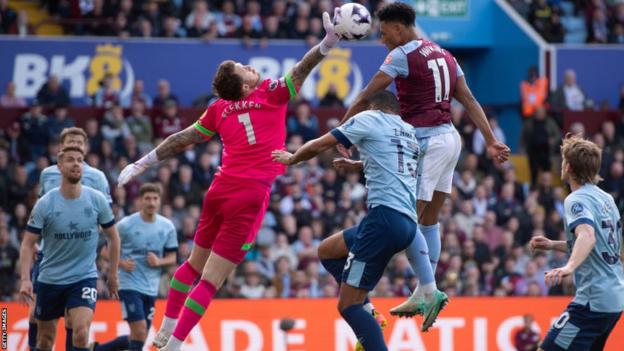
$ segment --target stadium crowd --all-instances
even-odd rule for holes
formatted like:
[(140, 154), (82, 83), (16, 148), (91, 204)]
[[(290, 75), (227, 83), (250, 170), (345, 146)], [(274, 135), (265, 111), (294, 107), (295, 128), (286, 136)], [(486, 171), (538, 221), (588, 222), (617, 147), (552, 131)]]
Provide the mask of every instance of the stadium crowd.
[[(149, 38), (153, 37), (168, 38), (199, 38), (206, 40), (222, 38), (263, 39), (305, 39), (311, 43), (315, 43), (324, 36), (321, 21), (321, 15), (325, 10), (333, 14), (333, 8), (347, 1), (317, 0), (300, 1), (294, 0), (279, 0), (275, 1), (257, 0), (248, 1), (236, 0), (188, 0), (170, 1), (148, 0), (97, 0), (75, 1), (41, 0), (48, 11), (63, 27), (65, 34), (78, 35)], [(5, 4), (7, 13), (0, 29), (0, 33), (20, 34), (18, 14)], [(368, 7), (372, 14), (385, 1), (381, 0), (364, 0), (358, 2)], [(374, 34), (368, 37), (373, 39), (378, 36)], [(0, 4), (7, 2), (2, 0)]]
[(509, 2), (535, 29), (546, 40), (553, 43), (574, 42), (601, 43), (624, 43), (624, 1), (618, 0), (590, 0), (586, 1), (578, 0), (509, 0)]
[[(520, 183), (512, 164), (497, 165), (485, 154), (483, 136), (474, 128), (459, 105), (453, 108), (453, 120), (462, 137), (464, 148), (455, 176), (453, 194), (446, 204), (441, 215), (443, 249), (436, 274), (439, 286), (450, 295), (531, 296), (569, 294), (574, 290), (570, 280), (561, 287), (548, 289), (544, 282), (544, 271), (565, 264), (567, 255), (555, 252), (531, 254), (526, 245), (533, 235), (543, 235), (552, 239), (563, 238), (563, 200), (567, 192), (558, 181), (558, 147), (562, 132), (549, 109), (538, 109), (524, 121), (523, 148), (530, 158), (540, 154), (532, 183)], [(337, 296), (337, 285), (319, 264), (315, 250), (322, 239), (340, 230), (357, 224), (366, 212), (366, 191), (361, 173), (340, 174), (330, 166), (335, 153), (326, 155), (290, 169), (276, 181), (267, 213), (255, 247), (219, 293), (220, 297), (310, 297)], [(18, 280), (17, 270), (18, 250), (30, 211), (37, 198), (39, 174), (46, 167), (56, 162), (59, 132), (75, 123), (64, 104), (48, 106), (36, 100), (21, 118), (0, 134), (0, 294), (4, 300), (14, 299)], [(90, 119), (83, 126), (88, 136), (89, 149), (86, 160), (90, 165), (104, 171), (111, 185), (114, 212), (118, 220), (137, 210), (135, 202), (141, 182), (135, 181), (122, 188), (114, 186), (119, 172), (169, 135), (183, 129), (175, 100), (143, 95), (129, 102), (127, 110), (117, 103), (110, 104), (102, 120)], [(164, 189), (162, 214), (174, 221), (179, 239), (178, 262), (188, 258), (204, 192), (209, 186), (220, 163), (221, 143), (216, 139), (189, 150), (143, 175), (141, 181), (157, 181)], [(600, 133), (590, 136), (604, 151), (601, 186), (615, 197), (620, 209), (624, 211), (624, 108), (618, 123), (605, 122)], [(288, 133), (287, 148), (294, 151), (305, 142), (319, 135), (320, 126), (311, 106), (305, 101), (293, 102), (287, 125)], [(374, 296), (407, 296), (416, 281), (404, 254), (396, 256), (374, 292)], [(103, 277), (108, 268), (106, 246), (102, 243), (97, 265)], [(162, 105), (163, 116), (152, 119), (145, 112), (147, 102)], [(163, 272), (159, 296), (166, 296), (168, 283), (176, 267), (171, 267)], [(491, 113), (490, 121), (498, 138), (504, 141), (504, 133)], [(107, 298), (106, 284), (100, 279), (98, 286), (100, 297)], [(0, 102), (12, 101), (10, 94), (4, 93)], [(583, 132), (583, 125), (572, 126), (576, 131)], [(329, 97), (329, 103), (336, 103), (335, 97)], [(176, 96), (167, 90), (167, 97)]]

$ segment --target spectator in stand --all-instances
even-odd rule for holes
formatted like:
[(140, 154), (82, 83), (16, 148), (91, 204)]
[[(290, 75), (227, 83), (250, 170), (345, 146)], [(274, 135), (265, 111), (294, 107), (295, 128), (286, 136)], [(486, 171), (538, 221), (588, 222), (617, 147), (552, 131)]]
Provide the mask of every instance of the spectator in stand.
[(539, 73), (536, 66), (529, 67), (527, 80), (521, 82), (520, 86), (521, 102), (521, 113), (524, 118), (530, 118), (535, 114), (535, 110), (539, 107), (545, 107), (546, 100), (548, 96), (548, 81), (546, 77), (539, 77)]
[(127, 119), (127, 123), (130, 131), (135, 138), (142, 153), (146, 153), (153, 147), (153, 143), (152, 143), (154, 135), (151, 119), (144, 112), (145, 108), (143, 102), (136, 100), (132, 103), (131, 110), (131, 114)]
[(51, 75), (48, 80), (40, 89), (37, 94), (37, 99), (44, 107), (49, 108), (60, 105), (64, 106), (68, 106), (70, 102), (69, 96), (65, 88), (61, 85), (59, 80), (56, 75)]
[(309, 18), (297, 17), (295, 20), (294, 26), (291, 30), (289, 38), (293, 39), (304, 39), (308, 36), (310, 32), (310, 29)]
[(8, 0), (0, 0), (0, 34), (10, 34), (12, 31), (15, 24), (17, 20), (17, 14), (10, 6), (9, 8)]
[(110, 36), (116, 36), (122, 38), (129, 38), (131, 29), (128, 22), (128, 18), (126, 14), (122, 12), (118, 12), (116, 16), (113, 24), (111, 30)]
[(103, 136), (101, 132), (99, 123), (97, 119), (91, 118), (85, 122), (85, 130), (89, 144), (88, 150), (94, 152), (101, 149), (101, 145), (103, 140)]
[(18, 121), (14, 121), (6, 130), (5, 138), (7, 142), (7, 147), (9, 154), (9, 156), (19, 164), (24, 164), (32, 161), (31, 153), (30, 149), (29, 140), (22, 134), (20, 124)]
[(535, 331), (533, 329), (533, 315), (528, 314), (523, 317), (524, 324), (522, 329), (516, 332), (514, 339), (514, 344), (515, 348), (519, 351), (537, 351), (540, 339), (540, 335)]
[(123, 108), (117, 104), (111, 107), (105, 114), (103, 120), (101, 129), (103, 137), (111, 143), (117, 154), (122, 147), (124, 138), (128, 137), (131, 133), (126, 120), (124, 119)]
[(144, 90), (144, 81), (141, 79), (136, 79), (134, 83), (132, 91), (130, 95), (122, 99), (121, 104), (124, 108), (130, 108), (134, 102), (138, 102), (142, 103), (144, 107), (148, 109), (152, 107), (152, 99)]
[(242, 21), (240, 16), (235, 13), (235, 6), (233, 1), (227, 0), (222, 3), (222, 12), (216, 15), (217, 29), (220, 37), (227, 38), (234, 38), (238, 29), (241, 25)]
[(62, 130), (66, 128), (73, 127), (75, 124), (74, 120), (68, 116), (68, 110), (66, 105), (56, 105), (54, 109), (53, 115), (48, 118), (47, 126), (48, 138), (56, 140), (60, 134)]
[(192, 12), (188, 14), (185, 20), (185, 26), (189, 29), (193, 28), (202, 33), (206, 32), (209, 28), (212, 23), (215, 22), (215, 17), (209, 10), (207, 1), (203, 0), (198, 0), (194, 2), (194, 8)]
[(521, 141), (529, 160), (529, 164), (531, 175), (531, 184), (535, 187), (537, 177), (540, 172), (551, 172), (552, 168), (551, 157), (556, 150), (561, 137), (561, 133), (559, 128), (552, 118), (548, 116), (545, 108), (537, 108), (534, 118), (525, 121), (522, 132)]
[(203, 191), (193, 179), (193, 172), (191, 166), (187, 165), (182, 165), (179, 169), (177, 178), (173, 179), (170, 187), (171, 194), (180, 195), (184, 197), (186, 204), (201, 206), (203, 197)]
[(98, 107), (102, 107), (108, 109), (114, 105), (119, 104), (120, 100), (119, 93), (120, 93), (118, 89), (114, 87), (114, 77), (110, 74), (107, 73), (104, 77), (101, 82), (100, 88), (96, 92), (94, 96), (94, 106)]
[(29, 110), (21, 116), (19, 121), (21, 128), (23, 134), (28, 141), (33, 159), (35, 159), (45, 153), (49, 140), (49, 136), (47, 128), (48, 120), (47, 116), (42, 112), (42, 108), (38, 101), (34, 99)]
[(280, 27), (280, 19), (276, 16), (268, 16), (265, 21), (264, 30), (262, 33), (262, 37), (268, 39), (284, 39), (288, 38), (287, 32)]
[(11, 301), (16, 291), (16, 285), (18, 273), (17, 270), (17, 265), (19, 257), (19, 250), (10, 242), (9, 229), (6, 223), (0, 222), (0, 301)]
[(168, 81), (164, 79), (158, 80), (157, 87), (158, 93), (153, 100), (153, 107), (164, 107), (165, 102), (169, 100), (173, 100), (177, 103), (179, 103), (178, 97), (174, 94), (171, 91), (170, 85)]
[(28, 172), (24, 166), (14, 166), (12, 177), (11, 177), (7, 193), (8, 199), (8, 208), (11, 213), (19, 203), (26, 203), (27, 198), (32, 189), (28, 186)]
[(183, 128), (181, 119), (178, 115), (177, 108), (177, 103), (173, 100), (169, 100), (163, 105), (164, 112), (162, 116), (156, 118), (154, 123), (155, 127), (155, 136), (158, 138), (165, 138), (172, 134), (182, 130)]
[(161, 27), (162, 19), (159, 4), (156, 0), (149, 0), (143, 4), (143, 8), (142, 17), (150, 22), (152, 30), (152, 34), (155, 35), (155, 33), (160, 33), (162, 29)]
[(261, 5), (255, 0), (246, 1), (246, 17), (249, 17), (252, 26), (255, 31), (260, 32), (263, 30), (263, 24), (261, 14)]
[(253, 21), (253, 17), (249, 16), (244, 16), (242, 20), (242, 24), (239, 28), (235, 36), (244, 40), (245, 41), (251, 39), (258, 39), (262, 37), (262, 33), (254, 28)]
[(344, 108), (344, 104), (342, 100), (342, 99), (339, 98), (337, 94), (335, 85), (331, 84), (328, 89), (326, 94), (325, 95), (319, 102), (319, 106), (325, 107), (340, 108)]
[(569, 69), (564, 72), (564, 83), (557, 88), (552, 97), (551, 107), (557, 112), (565, 110), (580, 111), (585, 108), (585, 94), (581, 87), (577, 83), (575, 70)]
[(607, 43), (608, 37), (607, 18), (605, 13), (603, 9), (599, 8), (595, 8), (593, 12), (590, 29), (588, 32), (588, 37), (587, 41), (590, 43)]
[(166, 38), (183, 38), (187, 36), (185, 29), (181, 25), (181, 20), (173, 16), (167, 16), (163, 19), (162, 30), (159, 36)]
[(610, 33), (608, 41), (609, 43), (620, 44), (624, 44), (624, 25), (619, 23), (616, 23), (613, 28), (613, 31)]
[(303, 139), (304, 142), (308, 141), (317, 137), (319, 132), (318, 120), (312, 113), (309, 103), (305, 101), (300, 101), (295, 108), (295, 115), (288, 118), (287, 125), (288, 132), (290, 135), (295, 134), (300, 135)]
[(543, 37), (548, 29), (549, 24), (552, 13), (552, 9), (548, 4), (546, 0), (536, 0), (532, 2), (529, 10), (528, 21)]
[(550, 18), (550, 21), (547, 29), (545, 33), (543, 33), (544, 37), (548, 42), (553, 43), (563, 43), (565, 36), (566, 31), (561, 21), (561, 18), (558, 12), (553, 12)]
[(26, 102), (23, 98), (16, 96), (15, 91), (16, 88), (14, 83), (10, 80), (7, 84), (6, 91), (0, 98), (0, 107), (8, 108), (25, 107), (27, 106)]

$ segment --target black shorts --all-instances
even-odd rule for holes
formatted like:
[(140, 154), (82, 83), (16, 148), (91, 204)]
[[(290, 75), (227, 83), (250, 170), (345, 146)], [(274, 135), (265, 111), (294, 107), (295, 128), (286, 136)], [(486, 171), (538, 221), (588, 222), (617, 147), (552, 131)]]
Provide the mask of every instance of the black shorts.
[(119, 298), (121, 302), (122, 312), (122, 318), (128, 322), (133, 322), (143, 320), (145, 320), (147, 324), (147, 329), (149, 330), (154, 314), (156, 297), (147, 295), (133, 290), (119, 290)]
[(570, 303), (565, 311), (553, 324), (543, 342), (541, 348), (546, 351), (598, 351), (603, 349), (609, 335), (618, 321), (622, 313), (606, 313), (590, 311), (588, 305), (584, 306), (576, 303)]
[(69, 309), (79, 307), (88, 307), (94, 311), (97, 299), (97, 291), (96, 286), (97, 278), (91, 278), (70, 284), (49, 284), (38, 282), (38, 291), (36, 301), (35, 318), (45, 321), (57, 319), (64, 315), (65, 309)]
[(370, 291), (374, 289), (393, 255), (407, 248), (414, 238), (417, 228), (416, 222), (404, 214), (388, 207), (380, 205), (371, 209), (359, 225), (343, 271), (342, 281), (348, 285)]

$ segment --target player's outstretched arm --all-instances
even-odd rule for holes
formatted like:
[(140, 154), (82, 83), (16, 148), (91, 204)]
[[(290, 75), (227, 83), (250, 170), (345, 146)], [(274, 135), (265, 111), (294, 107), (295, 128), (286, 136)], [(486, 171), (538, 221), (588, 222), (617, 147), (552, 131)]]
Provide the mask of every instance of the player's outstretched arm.
[(352, 117), (361, 112), (368, 109), (369, 104), (368, 99), (376, 93), (376, 92), (384, 90), (393, 82), (394, 78), (382, 71), (378, 71), (369, 82), (365, 88), (361, 91), (349, 107), (340, 123), (341, 126)]
[(290, 73), (290, 75), (293, 84), (297, 90), (302, 86), (305, 80), (317, 64), (321, 62), (332, 48), (336, 45), (339, 40), (339, 37), (334, 30), (334, 26), (330, 19), (329, 15), (326, 11), (322, 16), (323, 24), (326, 34), (326, 35), (322, 41), (307, 52), (304, 56), (293, 68)]
[(563, 278), (572, 274), (586, 259), (589, 256), (595, 245), (596, 241), (594, 229), (590, 224), (580, 224), (573, 230), (577, 238), (574, 244), (571, 255), (566, 265), (560, 268), (554, 269), (546, 273), (545, 280), (548, 285), (553, 286), (561, 283)]
[(162, 161), (172, 157), (182, 152), (189, 146), (207, 141), (196, 129), (193, 124), (185, 129), (169, 136), (159, 145), (153, 150), (137, 161), (125, 167), (120, 174), (118, 178), (118, 186), (124, 185), (147, 169)]
[(488, 152), (493, 159), (501, 163), (507, 161), (509, 157), (510, 151), (509, 147), (497, 140), (490, 126), (484, 111), (481, 106), (472, 93), (468, 86), (464, 76), (457, 78), (457, 81), (454, 96), (465, 108), (470, 118), (476, 125), (483, 135), (486, 142)]
[(554, 241), (547, 238), (543, 236), (534, 236), (529, 243), (529, 247), (532, 252), (534, 252), (537, 250), (543, 250), (548, 251), (552, 250), (567, 253), (567, 243), (564, 241)]
[(33, 258), (35, 251), (37, 242), (40, 236), (26, 230), (22, 242), (20, 249), (19, 263), (20, 265), (20, 277), (19, 300), (26, 304), (31, 304), (33, 301), (33, 288), (30, 273), (33, 262)]
[(118, 276), (118, 270), (120, 255), (120, 237), (115, 225), (109, 227), (104, 229), (104, 233), (108, 236), (108, 240), (109, 256), (110, 266), (108, 274), (108, 286), (111, 298), (116, 299), (118, 298), (118, 289), (119, 285)]
[(330, 132), (318, 138), (310, 141), (305, 144), (293, 154), (290, 153), (284, 150), (276, 150), (272, 152), (272, 157), (273, 161), (288, 165), (294, 165), (303, 161), (308, 160), (329, 149), (330, 149), (338, 144), (338, 140)]

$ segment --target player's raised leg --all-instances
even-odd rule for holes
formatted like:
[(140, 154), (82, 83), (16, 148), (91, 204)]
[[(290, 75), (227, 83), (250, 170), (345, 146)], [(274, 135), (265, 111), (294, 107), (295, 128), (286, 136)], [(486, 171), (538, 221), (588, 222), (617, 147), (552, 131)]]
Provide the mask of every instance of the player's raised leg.
[(182, 344), (193, 328), (200, 320), (203, 316), (208, 308), (216, 291), (221, 287), (226, 278), (233, 270), (238, 265), (212, 251), (203, 271), (201, 279), (197, 285), (192, 289), (185, 302), (178, 322), (171, 337), (166, 345), (162, 350), (175, 351), (179, 350)]
[[(347, 260), (349, 249), (352, 245), (357, 231), (357, 225), (334, 234), (323, 240), (318, 248), (318, 255), (322, 265), (334, 278), (340, 286), (342, 282), (342, 273)], [(388, 323), (385, 317), (378, 311), (374, 307), (367, 294), (363, 302), (363, 308), (375, 318), (375, 319), (383, 331)], [(355, 351), (359, 351), (363, 350), (362, 343), (358, 341), (355, 346)]]
[(210, 249), (204, 248), (194, 244), (190, 257), (177, 269), (172, 278), (167, 298), (166, 308), (162, 324), (157, 334), (154, 339), (153, 344), (156, 348), (161, 348), (165, 346), (169, 340), (174, 330), (184, 303), (195, 282), (207, 261), (210, 254)]

